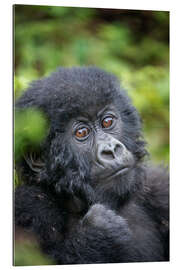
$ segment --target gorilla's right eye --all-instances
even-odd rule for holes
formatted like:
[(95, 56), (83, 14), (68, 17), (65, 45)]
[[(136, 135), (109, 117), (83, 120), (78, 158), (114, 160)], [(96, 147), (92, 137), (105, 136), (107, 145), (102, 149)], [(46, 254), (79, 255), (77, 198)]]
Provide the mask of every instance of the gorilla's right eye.
[(90, 132), (88, 128), (84, 127), (82, 128), (78, 128), (80, 129), (76, 130), (75, 135), (78, 139), (84, 138), (88, 136), (89, 132)]

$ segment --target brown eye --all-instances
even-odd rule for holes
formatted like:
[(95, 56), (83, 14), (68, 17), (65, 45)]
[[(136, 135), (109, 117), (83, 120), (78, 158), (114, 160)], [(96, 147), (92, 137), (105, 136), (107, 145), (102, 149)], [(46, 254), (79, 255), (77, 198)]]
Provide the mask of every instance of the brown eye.
[(107, 128), (111, 126), (113, 122), (113, 118), (111, 117), (108, 117), (104, 118), (102, 122), (102, 126), (103, 128)]
[(89, 133), (89, 129), (84, 127), (85, 128), (81, 128), (76, 131), (75, 136), (78, 138), (82, 138), (86, 137)]

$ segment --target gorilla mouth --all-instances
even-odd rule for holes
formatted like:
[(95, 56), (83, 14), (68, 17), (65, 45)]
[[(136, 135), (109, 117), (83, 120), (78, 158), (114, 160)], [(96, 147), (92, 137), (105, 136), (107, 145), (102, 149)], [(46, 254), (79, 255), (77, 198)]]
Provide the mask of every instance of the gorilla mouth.
[(120, 168), (108, 176), (108, 178), (110, 178), (111, 179), (116, 177), (119, 176), (126, 174), (130, 169), (129, 167), (123, 167), (121, 168)]
[[(133, 166), (129, 166), (125, 165), (127, 166), (121, 166), (114, 168), (102, 168), (104, 169), (103, 171), (101, 166), (100, 169), (101, 169), (100, 172), (98, 174), (94, 174), (94, 176), (92, 173), (92, 178), (95, 179), (99, 180), (106, 179), (111, 180), (118, 177), (122, 176), (126, 174), (131, 170)], [(99, 165), (98, 166), (99, 168)]]

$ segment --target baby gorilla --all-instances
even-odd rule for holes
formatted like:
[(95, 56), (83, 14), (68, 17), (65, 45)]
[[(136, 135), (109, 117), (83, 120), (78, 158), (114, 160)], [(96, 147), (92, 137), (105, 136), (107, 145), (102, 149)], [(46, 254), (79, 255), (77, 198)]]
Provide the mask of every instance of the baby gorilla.
[(23, 111), (28, 108), (36, 108), (43, 111), (49, 122), (48, 135), (35, 152), (30, 148), (16, 164), (17, 170), (24, 184), (16, 188), (15, 195), (15, 225), (33, 233), (36, 236), (43, 251), (60, 264), (105, 263), (130, 262), (169, 261), (168, 196), (168, 173), (162, 168), (153, 168), (142, 162), (147, 153), (141, 131), (141, 124), (138, 114), (124, 90), (122, 90), (116, 77), (94, 67), (82, 68), (60, 68), (48, 77), (34, 82), (18, 101), (15, 108), (19, 111)]

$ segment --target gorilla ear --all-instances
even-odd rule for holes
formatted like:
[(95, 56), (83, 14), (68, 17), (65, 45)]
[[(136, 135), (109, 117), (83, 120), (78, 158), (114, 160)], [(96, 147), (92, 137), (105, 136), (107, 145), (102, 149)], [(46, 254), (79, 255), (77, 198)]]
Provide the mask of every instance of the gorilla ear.
[(45, 165), (45, 163), (43, 161), (42, 157), (36, 152), (31, 152), (33, 151), (29, 152), (24, 155), (24, 159), (31, 170), (36, 173), (39, 173)]

